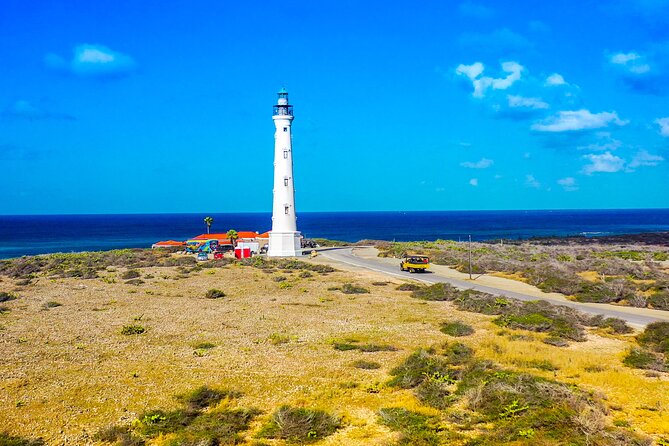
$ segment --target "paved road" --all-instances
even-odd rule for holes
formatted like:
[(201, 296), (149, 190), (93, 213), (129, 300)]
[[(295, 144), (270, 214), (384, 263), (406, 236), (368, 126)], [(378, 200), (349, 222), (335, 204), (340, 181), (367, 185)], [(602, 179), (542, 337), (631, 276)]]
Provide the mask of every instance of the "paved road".
[(433, 272), (418, 274), (413, 274), (399, 271), (399, 260), (396, 264), (389, 264), (380, 259), (364, 258), (355, 255), (355, 248), (338, 248), (334, 249), (321, 250), (320, 255), (334, 261), (356, 267), (366, 269), (401, 278), (417, 280), (429, 284), (443, 282), (448, 283), (460, 289), (471, 289), (495, 295), (508, 297), (526, 301), (542, 299), (551, 303), (571, 307), (588, 314), (599, 315), (623, 319), (631, 325), (638, 327), (643, 327), (654, 321), (669, 321), (669, 312), (659, 310), (643, 309), (600, 304), (574, 302), (549, 296), (539, 297), (487, 286), (480, 285), (472, 282), (445, 277)]

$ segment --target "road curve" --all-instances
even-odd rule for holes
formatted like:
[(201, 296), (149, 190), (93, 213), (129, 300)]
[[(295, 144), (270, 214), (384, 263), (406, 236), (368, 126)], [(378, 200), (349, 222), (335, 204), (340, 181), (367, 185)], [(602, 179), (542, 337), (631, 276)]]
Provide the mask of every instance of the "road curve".
[(399, 270), (399, 266), (386, 263), (379, 259), (363, 258), (355, 255), (354, 248), (334, 248), (336, 249), (319, 250), (322, 256), (336, 262), (401, 278), (415, 280), (430, 284), (442, 282), (450, 284), (460, 289), (471, 289), (495, 295), (513, 298), (525, 301), (529, 301), (541, 299), (557, 305), (567, 306), (589, 314), (623, 319), (631, 325), (638, 327), (644, 327), (651, 322), (660, 321), (669, 321), (669, 312), (657, 310), (617, 306), (607, 304), (585, 303), (575, 302), (550, 296), (540, 297), (477, 284), (473, 282), (445, 277), (433, 272), (422, 274), (413, 274)]

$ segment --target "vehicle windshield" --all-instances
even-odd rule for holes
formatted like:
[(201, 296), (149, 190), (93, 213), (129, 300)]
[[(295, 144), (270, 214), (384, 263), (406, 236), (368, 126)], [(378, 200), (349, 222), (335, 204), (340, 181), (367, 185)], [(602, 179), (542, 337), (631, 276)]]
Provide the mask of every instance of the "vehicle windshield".
[(411, 263), (427, 263), (429, 262), (429, 258), (425, 256), (411, 256), (407, 258), (407, 261)]

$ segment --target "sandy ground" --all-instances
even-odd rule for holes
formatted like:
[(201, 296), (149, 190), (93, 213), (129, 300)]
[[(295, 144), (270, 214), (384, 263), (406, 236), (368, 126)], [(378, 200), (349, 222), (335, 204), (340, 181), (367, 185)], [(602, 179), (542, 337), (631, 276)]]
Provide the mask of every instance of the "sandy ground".
[[(270, 274), (254, 268), (231, 266), (194, 272), (183, 278), (175, 268), (148, 268), (141, 271), (146, 283), (139, 286), (125, 284), (118, 278), (122, 270), (105, 272), (104, 278), (90, 280), (41, 278), (33, 285), (18, 288), (9, 278), (0, 282), (0, 290), (17, 290), (20, 298), (7, 304), (11, 311), (0, 316), (0, 426), (11, 434), (44, 438), (49, 445), (95, 444), (91, 435), (110, 424), (126, 423), (145, 410), (177, 407), (174, 396), (205, 384), (242, 391), (238, 406), (259, 408), (263, 413), (248, 432), (249, 445), (255, 432), (281, 404), (321, 408), (344, 417), (345, 427), (319, 444), (336, 445), (387, 445), (397, 436), (377, 421), (378, 408), (398, 406), (425, 411), (410, 392), (381, 386), (389, 377), (388, 372), (415, 349), (449, 340), (438, 329), (441, 322), (458, 319), (475, 327), (475, 335), (462, 339), (481, 356), (516, 369), (521, 360), (548, 359), (560, 368), (557, 373), (533, 370), (536, 374), (578, 384), (605, 394), (612, 409), (611, 419), (623, 419), (649, 434), (669, 435), (669, 422), (665, 416), (669, 408), (669, 381), (623, 367), (619, 360), (631, 344), (631, 338), (592, 333), (587, 341), (563, 349), (543, 344), (536, 333), (515, 340), (504, 334), (486, 316), (456, 311), (447, 303), (417, 301), (394, 288), (401, 282), (373, 272), (343, 272), (300, 278), (297, 272), (279, 271)], [(332, 340), (349, 339), (395, 346), (399, 350), (371, 353), (333, 350)], [(353, 282), (370, 290), (370, 294), (346, 295), (330, 288)], [(355, 359), (375, 360), (382, 366), (377, 370), (361, 370), (350, 366)], [(145, 334), (130, 336), (120, 334), (123, 325), (140, 324), (148, 329)], [(204, 299), (207, 289), (220, 288), (228, 294), (223, 299)], [(206, 341), (216, 346), (201, 356), (195, 353), (195, 344)], [(287, 343), (272, 344), (272, 335), (287, 338)], [(45, 310), (45, 302), (58, 301), (62, 306)], [(275, 282), (276, 275), (286, 277), (286, 281)]]

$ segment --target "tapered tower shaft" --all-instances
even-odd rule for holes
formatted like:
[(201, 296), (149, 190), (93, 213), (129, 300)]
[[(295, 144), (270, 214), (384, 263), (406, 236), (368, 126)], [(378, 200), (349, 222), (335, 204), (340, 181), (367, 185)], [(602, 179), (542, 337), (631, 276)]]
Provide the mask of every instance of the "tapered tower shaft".
[(275, 127), (274, 174), (273, 205), (272, 230), (270, 235), (268, 255), (284, 257), (301, 255), (301, 235), (297, 230), (293, 173), (292, 129), (293, 113), (293, 106), (288, 104), (288, 92), (283, 88), (278, 94), (277, 103), (274, 107), (273, 119)]

